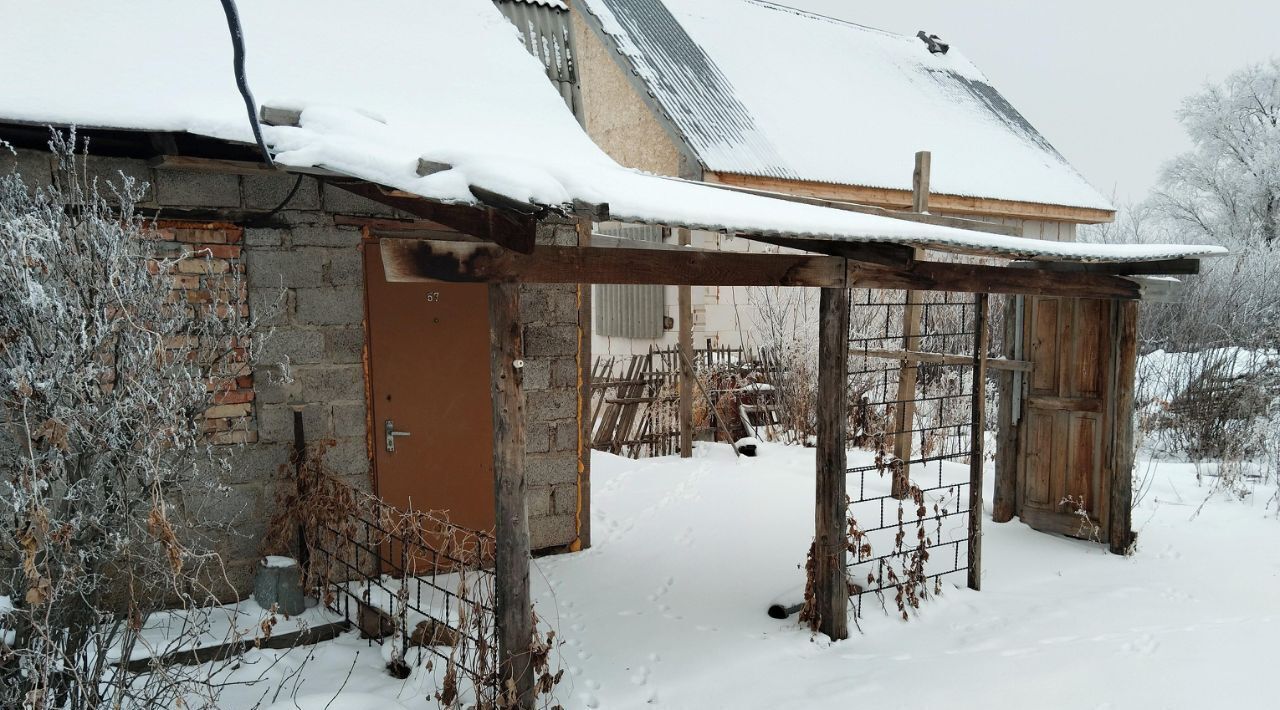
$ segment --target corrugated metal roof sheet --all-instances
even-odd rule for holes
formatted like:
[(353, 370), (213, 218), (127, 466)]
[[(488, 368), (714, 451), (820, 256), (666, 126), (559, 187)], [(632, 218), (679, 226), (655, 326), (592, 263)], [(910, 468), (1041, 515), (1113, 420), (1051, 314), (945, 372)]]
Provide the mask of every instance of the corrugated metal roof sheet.
[(712, 171), (894, 189), (911, 190), (912, 156), (918, 150), (933, 151), (932, 189), (938, 193), (1105, 209), (1112, 207), (958, 50), (932, 55), (922, 41), (758, 0), (584, 0), (579, 4), (591, 13), (706, 168)]

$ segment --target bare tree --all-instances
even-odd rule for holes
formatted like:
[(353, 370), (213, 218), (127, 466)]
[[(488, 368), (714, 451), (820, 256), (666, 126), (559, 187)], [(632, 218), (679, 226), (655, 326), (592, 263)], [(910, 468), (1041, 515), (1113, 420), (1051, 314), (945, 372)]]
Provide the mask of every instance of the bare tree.
[[(124, 177), (109, 188), (85, 179), (77, 164), (74, 135), (55, 135), (49, 144), (59, 165), (51, 185), (28, 185), (18, 173), (0, 177), (0, 496), (0, 594), (9, 610), (0, 616), (0, 706), (37, 708), (172, 707), (215, 703), (197, 668), (153, 665), (144, 676), (129, 675), (120, 664), (137, 649), (162, 653), (142, 631), (148, 614), (163, 608), (197, 613), (215, 603), (210, 589), (223, 571), (193, 508), (203, 496), (219, 494), (216, 471), (227, 466), (227, 447), (211, 447), (202, 428), (202, 414), (225, 383), (247, 373), (265, 335), (248, 316), (237, 274), (207, 302), (185, 298), (169, 276), (181, 261), (210, 258), (199, 252), (164, 258), (133, 207), (145, 188)], [(183, 643), (171, 635), (161, 643)]]

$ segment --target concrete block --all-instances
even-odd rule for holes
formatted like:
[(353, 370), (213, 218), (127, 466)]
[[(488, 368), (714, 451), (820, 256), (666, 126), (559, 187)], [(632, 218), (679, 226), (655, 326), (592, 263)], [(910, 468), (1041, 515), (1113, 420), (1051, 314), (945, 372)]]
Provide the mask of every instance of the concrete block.
[(290, 616), (300, 614), (305, 610), (305, 601), (302, 585), (302, 570), (295, 560), (279, 557), (268, 557), (263, 559), (256, 572), (253, 596), (258, 605), (266, 609), (276, 608), (278, 612)]
[(360, 328), (337, 328), (332, 327), (323, 329), (325, 357), (326, 361), (333, 364), (361, 362), (362, 358), (364, 342), (364, 330)]
[(355, 287), (329, 287), (327, 288), (301, 288), (296, 291), (297, 304), (294, 316), (296, 322), (305, 324), (326, 325), (359, 324), (364, 318), (363, 288)]
[(156, 199), (161, 205), (172, 206), (211, 207), (240, 207), (240, 181), (238, 175), (223, 173), (186, 171), (182, 170), (156, 170)]
[(351, 226), (339, 226), (329, 223), (311, 226), (301, 225), (294, 228), (291, 233), (291, 243), (296, 246), (346, 247), (353, 248), (360, 243), (362, 236), (358, 228)]
[(339, 475), (359, 475), (367, 473), (369, 466), (367, 445), (362, 428), (359, 438), (346, 437), (337, 439), (335, 445), (325, 451), (324, 462), (330, 471)]
[(545, 424), (533, 423), (526, 426), (526, 442), (525, 449), (526, 453), (545, 453), (550, 451), (551, 443), (551, 427)]
[(297, 183), (297, 190), (285, 205), (287, 208), (299, 210), (318, 210), (320, 206), (319, 192), (315, 178), (304, 176), (298, 183), (298, 176), (284, 173), (264, 173), (243, 176), (243, 185), (244, 207), (251, 209), (273, 210), (283, 202)]
[(363, 259), (359, 251), (352, 249), (329, 249), (328, 283), (336, 286), (363, 285)]
[(98, 192), (109, 199), (119, 190), (123, 190), (127, 180), (132, 180), (134, 190), (143, 190), (138, 202), (151, 202), (155, 200), (155, 180), (154, 172), (144, 161), (124, 158), (90, 156), (86, 169), (86, 177), (97, 180)]
[(363, 369), (360, 365), (313, 365), (299, 367), (296, 376), (301, 382), (304, 396), (308, 402), (363, 401), (365, 395)]
[(577, 488), (576, 484), (561, 484), (553, 487), (551, 491), (552, 511), (555, 514), (566, 515), (575, 515), (577, 511), (578, 500), (577, 497)]
[(524, 368), (522, 386), (525, 391), (545, 389), (551, 385), (551, 360), (540, 358), (526, 361)]
[(534, 486), (527, 488), (526, 500), (528, 515), (530, 519), (551, 515), (553, 511), (552, 507), (551, 494), (552, 488), (548, 486)]
[(576, 456), (569, 454), (555, 454), (551, 455), (527, 455), (525, 459), (526, 479), (529, 485), (575, 484), (577, 480), (577, 463)]
[(280, 287), (249, 287), (248, 292), (248, 303), (251, 316), (264, 325), (277, 326), (286, 324), (290, 319), (295, 309), (295, 296), (293, 292), (285, 290)]
[(578, 442), (579, 425), (576, 419), (559, 421), (555, 424), (554, 449), (558, 452), (577, 452)]
[(302, 392), (301, 383), (296, 380), (285, 382), (272, 379), (268, 369), (260, 367), (255, 369), (255, 376), (254, 385), (256, 400), (259, 405), (302, 402)]
[(576, 326), (568, 325), (534, 325), (524, 327), (524, 352), (525, 358), (564, 356), (576, 356), (578, 335)]
[(323, 334), (319, 331), (290, 328), (280, 328), (273, 331), (263, 344), (259, 356), (267, 362), (288, 362), (292, 364), (309, 364), (323, 362), (325, 358)]
[(287, 234), (287, 230), (276, 228), (259, 228), (247, 227), (244, 232), (244, 244), (249, 247), (277, 247), (283, 245)]
[(529, 421), (534, 422), (548, 422), (565, 419), (572, 419), (576, 417), (576, 394), (574, 390), (561, 388), (532, 391), (526, 392), (526, 409)]
[(294, 417), (292, 407), (283, 405), (260, 404), (257, 419), (259, 441), (267, 444), (284, 443), (291, 443), (294, 438)]
[(531, 518), (529, 522), (530, 528), (530, 547), (535, 550), (566, 545), (572, 542), (576, 536), (576, 526), (575, 515), (556, 515)]
[(363, 439), (366, 435), (367, 424), (366, 405), (363, 399), (355, 402), (337, 402), (332, 405), (333, 425), (335, 435), (339, 437), (350, 437)]
[(294, 249), (285, 251), (250, 250), (247, 256), (247, 269), (250, 286), (296, 288), (320, 287), (324, 285), (324, 268), (326, 253), (321, 249)]
[[(229, 484), (234, 484), (267, 481), (280, 477), (282, 468), (288, 466), (291, 450), (291, 446), (277, 443), (259, 443), (240, 448), (233, 453), (230, 470), (224, 476), (224, 481)], [(289, 427), (290, 433), (288, 441), (292, 441), (292, 422), (290, 418)], [(260, 434), (260, 442), (264, 439)]]
[(323, 191), (323, 202), (324, 210), (331, 213), (373, 215), (395, 215), (395, 210), (379, 203), (368, 200), (332, 185), (326, 184)]
[(0, 175), (5, 175), (16, 171), (22, 178), (24, 183), (30, 188), (47, 185), (52, 182), (52, 157), (48, 152), (23, 149), (17, 150), (16, 155), (5, 148), (0, 148)]
[(574, 388), (578, 387), (579, 370), (576, 356), (566, 358), (557, 358), (549, 362), (552, 387), (565, 387)]

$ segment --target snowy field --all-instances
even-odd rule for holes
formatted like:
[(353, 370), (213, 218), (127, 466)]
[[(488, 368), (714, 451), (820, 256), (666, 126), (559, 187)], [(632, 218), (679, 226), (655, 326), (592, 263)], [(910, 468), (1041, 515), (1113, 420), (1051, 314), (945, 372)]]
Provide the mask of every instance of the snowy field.
[[(812, 635), (792, 620), (773, 620), (764, 613), (769, 602), (803, 584), (801, 565), (812, 534), (813, 450), (765, 444), (758, 458), (735, 460), (727, 446), (706, 445), (690, 461), (671, 458), (636, 461), (593, 454), (593, 547), (587, 552), (537, 559), (533, 573), (537, 610), (560, 630), (559, 664), (566, 672), (555, 699), (567, 708), (799, 708), (812, 707), (1153, 708), (1276, 707), (1274, 683), (1280, 622), (1280, 523), (1266, 505), (1274, 487), (1243, 501), (1219, 494), (1204, 504), (1211, 483), (1198, 485), (1192, 464), (1138, 462), (1154, 481), (1133, 514), (1140, 541), (1132, 559), (1108, 555), (1100, 545), (1037, 533), (1018, 523), (985, 523), (983, 592), (949, 584), (907, 623), (869, 603), (858, 633), (838, 644)], [(431, 708), (428, 673), (397, 681), (384, 671), (384, 650), (349, 635), (309, 650), (251, 652), (227, 680), (239, 683), (222, 692), (222, 707), (330, 708), (337, 710)]]

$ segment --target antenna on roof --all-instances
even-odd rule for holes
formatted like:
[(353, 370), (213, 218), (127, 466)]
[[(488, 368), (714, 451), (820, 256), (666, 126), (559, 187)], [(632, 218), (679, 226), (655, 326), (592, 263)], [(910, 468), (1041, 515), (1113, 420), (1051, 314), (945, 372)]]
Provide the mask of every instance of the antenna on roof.
[(949, 50), (949, 43), (943, 42), (937, 34), (928, 34), (925, 30), (921, 30), (917, 33), (917, 37), (926, 43), (930, 52), (934, 54), (946, 54)]

